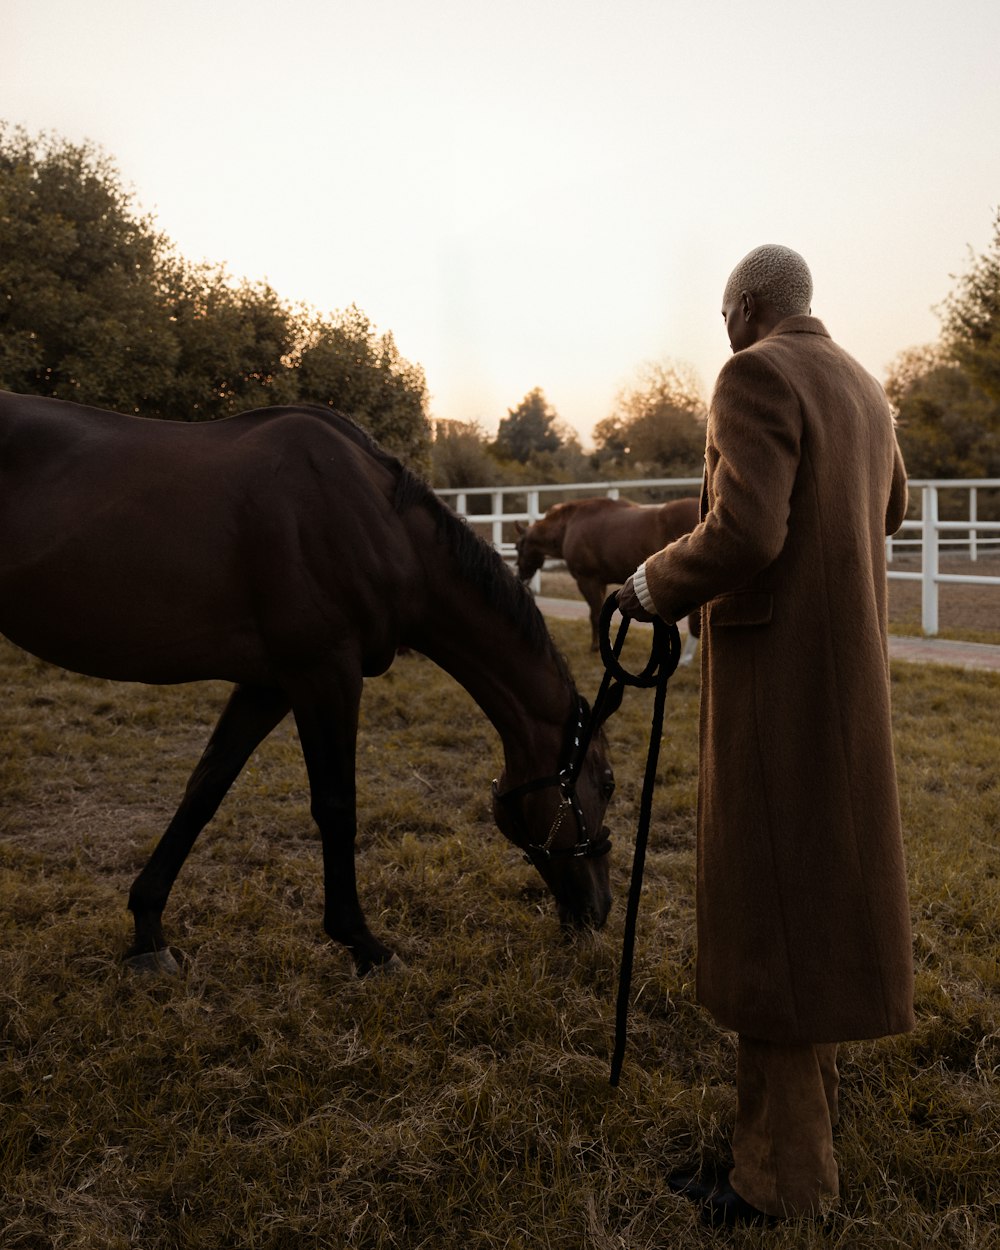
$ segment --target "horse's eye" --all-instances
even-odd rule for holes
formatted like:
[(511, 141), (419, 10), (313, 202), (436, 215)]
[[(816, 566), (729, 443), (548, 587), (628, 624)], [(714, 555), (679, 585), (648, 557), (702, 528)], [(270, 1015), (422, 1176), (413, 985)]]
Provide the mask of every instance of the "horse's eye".
[(610, 800), (614, 793), (616, 785), (614, 779), (606, 779), (601, 786), (601, 792), (603, 797), (606, 801)]

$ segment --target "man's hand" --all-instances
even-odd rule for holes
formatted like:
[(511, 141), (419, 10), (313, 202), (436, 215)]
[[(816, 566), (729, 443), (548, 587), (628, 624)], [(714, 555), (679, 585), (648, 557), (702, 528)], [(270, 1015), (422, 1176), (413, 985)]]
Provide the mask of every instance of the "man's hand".
[(633, 580), (631, 576), (624, 584), (617, 593), (617, 602), (622, 615), (641, 622), (652, 622), (656, 617), (644, 607), (638, 597), (633, 586)]

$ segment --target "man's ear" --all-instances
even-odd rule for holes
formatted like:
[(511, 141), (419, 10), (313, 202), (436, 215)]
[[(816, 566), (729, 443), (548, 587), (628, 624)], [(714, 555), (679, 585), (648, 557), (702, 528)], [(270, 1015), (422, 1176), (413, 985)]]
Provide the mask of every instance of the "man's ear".
[(746, 322), (750, 322), (756, 311), (756, 302), (752, 293), (745, 291), (740, 296), (743, 315)]

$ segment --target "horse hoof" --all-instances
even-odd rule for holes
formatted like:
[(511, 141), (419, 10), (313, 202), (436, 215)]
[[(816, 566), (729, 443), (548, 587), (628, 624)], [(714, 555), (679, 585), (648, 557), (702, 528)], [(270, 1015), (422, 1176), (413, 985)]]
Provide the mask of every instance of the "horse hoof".
[(169, 948), (163, 948), (156, 951), (142, 953), (130, 956), (125, 959), (126, 966), (132, 971), (143, 974), (160, 974), (175, 975), (180, 972), (180, 968)]
[(371, 964), (366, 969), (356, 969), (355, 974), (359, 979), (363, 979), (374, 976), (396, 975), (406, 970), (406, 964), (394, 953), (389, 960), (381, 963)]

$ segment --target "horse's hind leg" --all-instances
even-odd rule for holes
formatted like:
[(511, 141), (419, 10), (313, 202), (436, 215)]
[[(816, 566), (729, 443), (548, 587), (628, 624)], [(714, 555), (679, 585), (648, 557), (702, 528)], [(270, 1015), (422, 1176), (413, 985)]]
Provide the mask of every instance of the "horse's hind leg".
[(290, 704), (284, 693), (271, 689), (240, 685), (236, 686), (187, 785), (183, 799), (151, 857), (131, 887), (128, 905), (134, 917), (135, 941), (125, 957), (133, 966), (171, 968), (175, 966), (162, 930), (162, 914), (174, 882), (199, 833), (214, 814), (253, 750), (287, 714)]
[(592, 635), (591, 649), (595, 651), (599, 649), (599, 625), (601, 612), (605, 598), (606, 583), (599, 578), (576, 575), (576, 580), (581, 593), (588, 604)]

